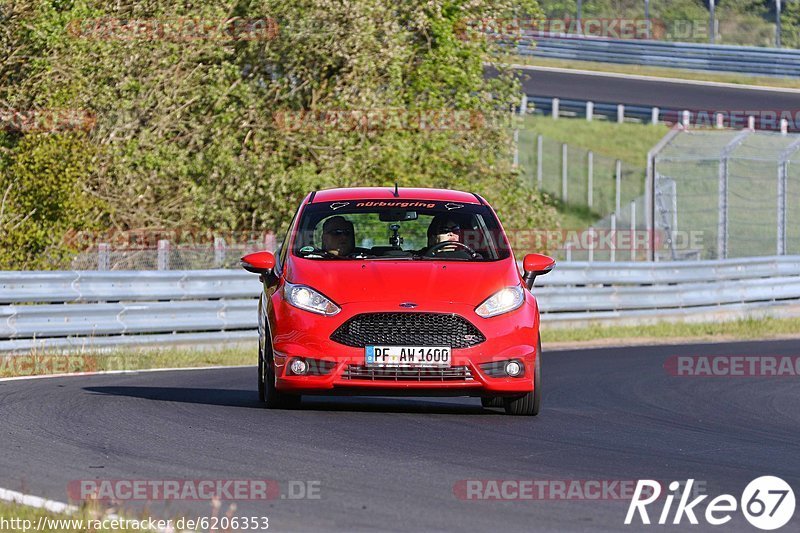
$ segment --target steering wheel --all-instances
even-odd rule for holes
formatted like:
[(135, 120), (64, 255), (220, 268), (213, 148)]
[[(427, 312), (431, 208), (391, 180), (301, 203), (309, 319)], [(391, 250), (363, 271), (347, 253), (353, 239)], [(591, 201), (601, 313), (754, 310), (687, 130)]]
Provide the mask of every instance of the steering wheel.
[(477, 256), (477, 252), (467, 245), (457, 241), (445, 241), (434, 245), (427, 250), (422, 256), (429, 257), (433, 257), (440, 251), (446, 247), (453, 247), (459, 248), (469, 254), (469, 258), (474, 258)]

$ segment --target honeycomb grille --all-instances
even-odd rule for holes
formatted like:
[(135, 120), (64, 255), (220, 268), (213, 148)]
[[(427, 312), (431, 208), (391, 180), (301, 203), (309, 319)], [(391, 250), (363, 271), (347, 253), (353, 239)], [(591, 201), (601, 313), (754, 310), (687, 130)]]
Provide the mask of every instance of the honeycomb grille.
[(415, 313), (373, 313), (356, 315), (340, 326), (330, 337), (334, 341), (351, 347), (364, 347), (370, 345), (425, 346), (448, 346), (452, 348), (467, 348), (478, 344), (486, 340), (480, 331), (472, 324), (461, 316), (450, 314), (428, 313)]

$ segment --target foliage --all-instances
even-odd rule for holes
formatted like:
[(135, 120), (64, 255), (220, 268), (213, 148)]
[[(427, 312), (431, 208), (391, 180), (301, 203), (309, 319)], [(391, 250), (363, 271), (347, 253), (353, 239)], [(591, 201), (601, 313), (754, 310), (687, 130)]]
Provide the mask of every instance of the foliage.
[[(0, 144), (0, 179), (14, 184), (15, 203), (31, 204), (42, 177), (65, 170), (63, 190), (81, 190), (81, 194), (55, 195), (53, 202), (66, 202), (43, 218), (29, 219), (49, 241), (6, 224), (4, 232), (26, 258), (50, 247), (59, 234), (48, 227), (84, 227), (90, 223), (118, 229), (191, 227), (203, 229), (264, 231), (285, 229), (299, 200), (310, 190), (336, 186), (418, 185), (467, 189), (481, 193), (494, 203), (506, 225), (545, 227), (553, 225), (556, 212), (535, 193), (523, 187), (511, 162), (512, 138), (509, 127), (483, 127), (440, 131), (388, 128), (347, 131), (326, 129), (298, 131), (283, 127), (277, 118), (285, 111), (401, 109), (410, 111), (447, 110), (475, 112), (492, 124), (502, 124), (519, 95), (519, 81), (501, 67), (498, 77), (484, 77), (484, 62), (503, 58), (505, 52), (493, 41), (462, 38), (459, 29), (466, 19), (537, 14), (534, 1), (461, 0), (396, 2), (315, 0), (244, 0), (202, 1), (0, 0), (0, 44), (6, 52), (0, 60), (0, 104), (11, 109), (71, 108), (92, 111), (98, 120), (73, 157), (62, 133), (42, 134), (49, 159), (31, 156), (30, 132), (8, 131)], [(272, 17), (280, 28), (275, 39), (224, 39), (110, 38), (75, 30), (77, 20), (176, 20), (183, 16), (213, 21)], [(0, 268), (26, 264), (5, 259)]]

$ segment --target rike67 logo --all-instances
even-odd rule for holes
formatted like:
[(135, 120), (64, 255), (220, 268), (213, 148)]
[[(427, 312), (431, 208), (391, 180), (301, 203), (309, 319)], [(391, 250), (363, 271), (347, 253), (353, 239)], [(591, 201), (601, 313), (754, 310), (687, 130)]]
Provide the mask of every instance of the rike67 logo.
[[(728, 523), (739, 506), (747, 521), (756, 528), (763, 530), (775, 530), (787, 524), (791, 519), (795, 510), (795, 495), (790, 485), (780, 478), (772, 476), (762, 476), (751, 481), (744, 490), (739, 501), (731, 494), (722, 494), (709, 501), (702, 516), (709, 525), (722, 525)], [(658, 524), (681, 524), (684, 515), (690, 524), (698, 524), (699, 506), (709, 495), (701, 495), (690, 501), (694, 479), (689, 479), (685, 484), (675, 481), (671, 482), (668, 488), (670, 492), (663, 500), (663, 507), (656, 520)], [(627, 526), (632, 524), (637, 513), (642, 524), (649, 525), (651, 520), (647, 507), (660, 499), (662, 490), (660, 482), (653, 480), (639, 480), (624, 522)], [(678, 501), (671, 522), (672, 506), (677, 495)], [(676, 493), (684, 486), (682, 493)]]

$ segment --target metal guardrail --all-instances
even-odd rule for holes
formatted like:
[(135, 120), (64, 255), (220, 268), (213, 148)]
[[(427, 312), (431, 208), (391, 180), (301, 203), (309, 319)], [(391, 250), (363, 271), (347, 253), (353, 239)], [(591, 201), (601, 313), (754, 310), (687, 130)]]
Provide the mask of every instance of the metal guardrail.
[[(251, 340), (256, 334), (259, 283), (256, 276), (237, 270), (208, 270), (204, 271), (126, 272), (0, 272), (0, 352), (23, 352), (33, 349), (69, 349), (131, 345), (186, 345)], [(791, 309), (800, 314), (800, 255), (716, 261), (587, 263), (562, 263), (552, 274), (538, 279), (534, 290), (541, 306), (543, 321), (553, 326), (593, 323), (642, 323), (661, 319), (678, 320), (745, 315), (757, 311), (782, 312)]]
[(716, 71), (787, 77), (800, 76), (800, 50), (791, 49), (685, 43), (644, 40), (619, 40), (592, 38), (535, 38), (520, 44), (517, 49), (520, 54), (551, 58), (591, 61)]

